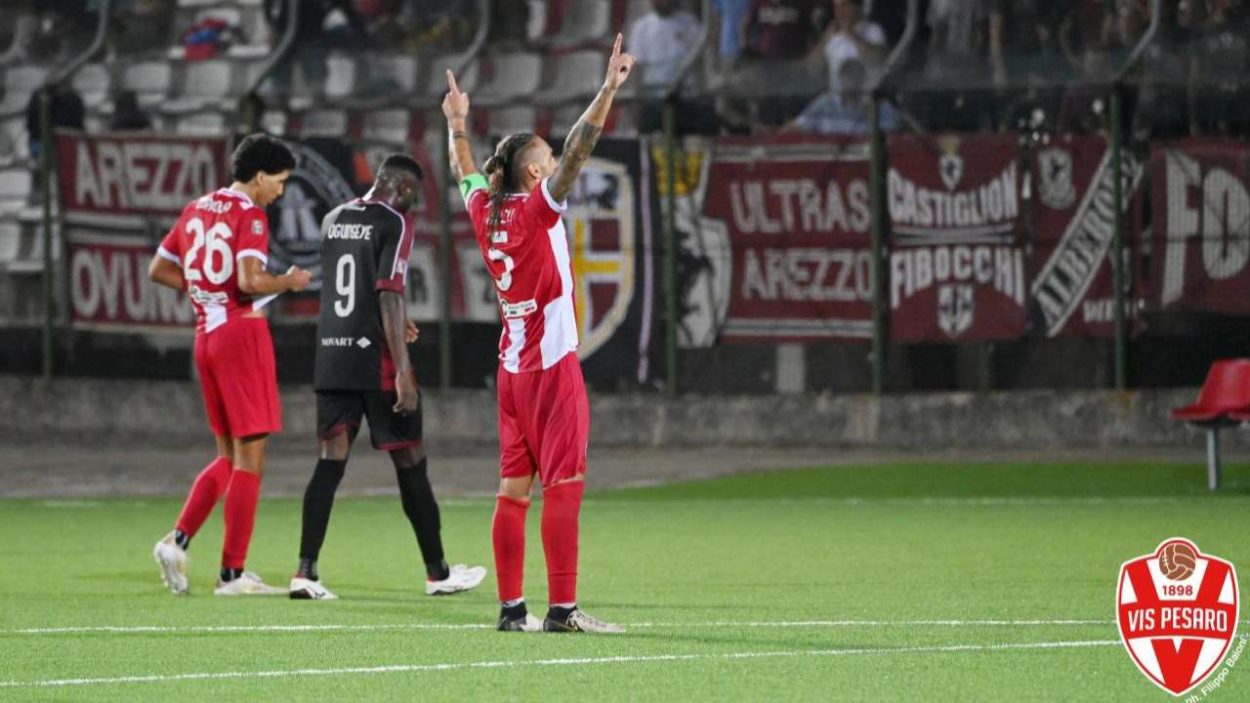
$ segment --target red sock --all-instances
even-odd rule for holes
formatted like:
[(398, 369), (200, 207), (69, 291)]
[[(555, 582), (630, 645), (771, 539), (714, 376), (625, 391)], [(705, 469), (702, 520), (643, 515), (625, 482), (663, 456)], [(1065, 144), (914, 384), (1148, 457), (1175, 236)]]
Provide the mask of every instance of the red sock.
[(222, 568), (240, 569), (244, 567), (253, 530), (261, 482), (260, 476), (254, 473), (237, 469), (232, 472), (229, 488), (226, 495), (224, 510), (225, 526)]
[(230, 480), (232, 469), (231, 460), (224, 457), (218, 457), (202, 470), (193, 483), (175, 527), (190, 537), (195, 536), (214, 508), (217, 502), (225, 492)]
[(575, 603), (578, 557), (579, 513), (584, 490), (584, 481), (572, 481), (545, 488), (543, 492), (542, 535), (546, 559), (549, 587), (549, 603), (556, 604)]
[(492, 523), (492, 533), (498, 588), (499, 601), (504, 602), (523, 598), (523, 582), (525, 547), (525, 524), (529, 502), (499, 495)]

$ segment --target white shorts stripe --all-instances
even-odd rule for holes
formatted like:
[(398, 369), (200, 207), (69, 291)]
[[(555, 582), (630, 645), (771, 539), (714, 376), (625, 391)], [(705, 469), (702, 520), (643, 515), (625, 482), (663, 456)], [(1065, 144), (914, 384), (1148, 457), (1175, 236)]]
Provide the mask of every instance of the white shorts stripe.
[(526, 340), (525, 327), (525, 318), (507, 320), (507, 325), (505, 332), (508, 338), (508, 344), (501, 358), (505, 370), (515, 373), (519, 371), (520, 365), (520, 356)]

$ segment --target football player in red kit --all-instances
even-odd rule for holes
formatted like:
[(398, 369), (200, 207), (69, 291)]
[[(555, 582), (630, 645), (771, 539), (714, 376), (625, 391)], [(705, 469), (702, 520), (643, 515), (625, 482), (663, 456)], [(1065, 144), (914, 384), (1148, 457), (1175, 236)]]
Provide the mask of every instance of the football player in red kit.
[(187, 549), (192, 539), (224, 494), (224, 541), (220, 574), (215, 595), (287, 594), (287, 589), (268, 586), (255, 574), (244, 570), (264, 470), (266, 438), (282, 427), (273, 345), (262, 307), (275, 295), (287, 291), (303, 291), (310, 283), (310, 273), (294, 266), (280, 276), (266, 272), (269, 226), (264, 208), (282, 196), (285, 182), (296, 164), (293, 152), (281, 141), (258, 133), (242, 140), (232, 155), (232, 184), (191, 202), (162, 242), (151, 263), (148, 274), (153, 282), (186, 292), (196, 312), (195, 362), (200, 379), (209, 424), (216, 439), (217, 456), (196, 478), (173, 531), (155, 545), (154, 553), (164, 583), (175, 595), (188, 593)]
[[(576, 350), (578, 339), (573, 298), (574, 290), (567, 237), (561, 218), (567, 197), (602, 132), (615, 95), (634, 67), (634, 57), (621, 51), (622, 39), (618, 34), (602, 88), (570, 132), (558, 161), (547, 141), (530, 133), (513, 134), (502, 141), (479, 174), (466, 132), (469, 101), (448, 70), (449, 92), (441, 105), (448, 122), (451, 166), (465, 201), (483, 257), (496, 286), (503, 329), (499, 345), (498, 408), (501, 455), (501, 480), (492, 529), (501, 612), (497, 627), (500, 631), (621, 632), (623, 628), (591, 618), (577, 607), (578, 520), (583, 493), (589, 430), (589, 403)], [(549, 610), (542, 624), (528, 613), (523, 594), (525, 523), (531, 487), (537, 475), (544, 496), (541, 528), (549, 586)]]

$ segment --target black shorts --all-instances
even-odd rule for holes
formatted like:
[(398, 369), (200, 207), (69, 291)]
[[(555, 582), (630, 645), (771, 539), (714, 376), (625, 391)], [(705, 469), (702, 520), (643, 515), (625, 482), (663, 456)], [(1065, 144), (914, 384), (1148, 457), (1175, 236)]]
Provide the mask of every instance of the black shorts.
[(390, 451), (418, 446), (422, 441), (422, 412), (420, 404), (415, 412), (406, 416), (397, 413), (392, 409), (398, 398), (394, 391), (317, 390), (317, 420), (318, 436), (322, 439), (327, 439), (347, 430), (354, 436), (360, 426), (362, 417), (367, 417), (373, 448)]

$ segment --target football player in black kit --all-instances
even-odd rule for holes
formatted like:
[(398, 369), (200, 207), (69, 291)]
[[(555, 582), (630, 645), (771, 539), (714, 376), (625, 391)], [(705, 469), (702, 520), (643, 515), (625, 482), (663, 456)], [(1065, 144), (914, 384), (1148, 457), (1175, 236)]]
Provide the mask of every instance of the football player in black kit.
[(407, 155), (390, 155), (383, 161), (370, 192), (331, 211), (323, 221), (321, 250), (323, 279), (314, 376), (321, 455), (305, 493), (299, 567), (289, 586), (291, 599), (333, 599), (337, 597), (318, 581), (317, 561), (326, 533), (335, 493), (343, 476), (351, 445), (365, 416), (368, 420), (373, 447), (390, 452), (395, 469), (403, 508), (414, 530), (427, 572), (426, 595), (450, 594), (475, 588), (485, 576), (485, 567), (447, 566), (441, 541), (439, 510), (427, 476), (427, 460), (423, 445), (420, 396), (406, 344), (416, 340), (417, 329), (407, 318), (404, 294), (414, 233), (410, 210), (417, 197), (423, 176), (419, 164)]

